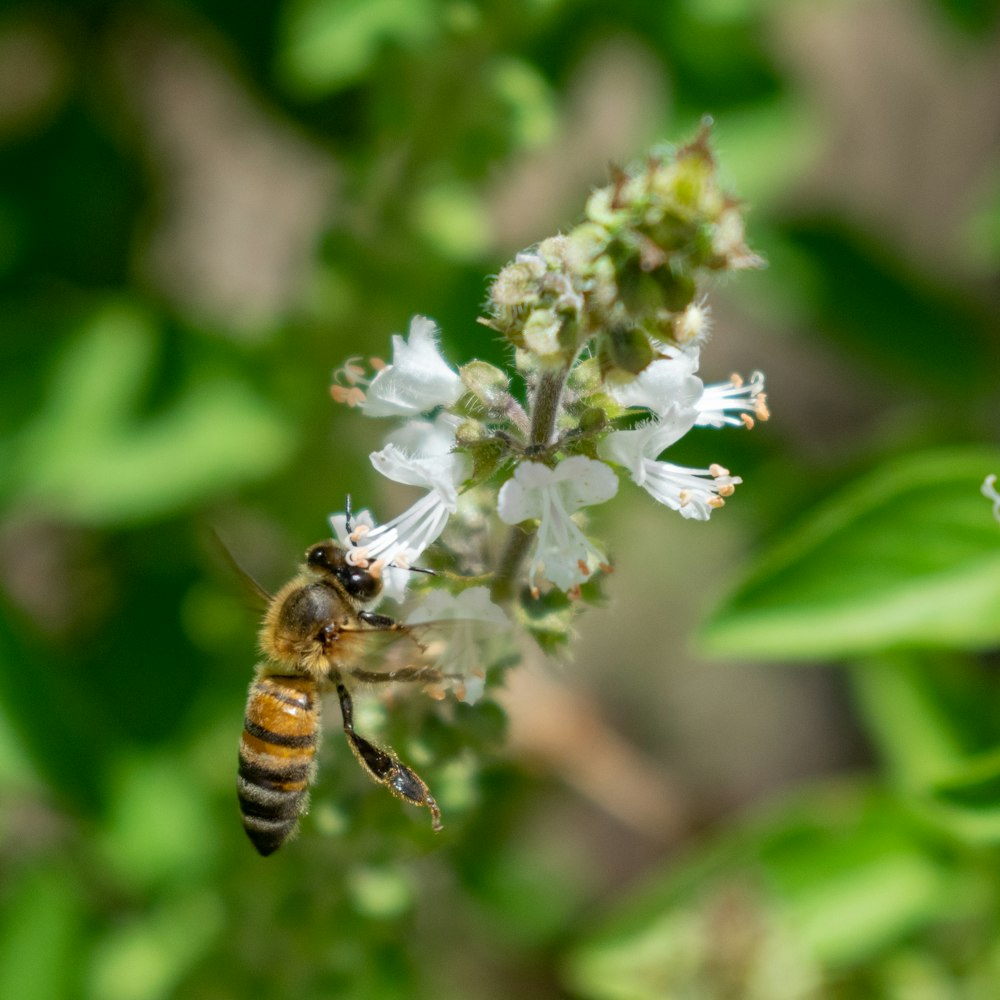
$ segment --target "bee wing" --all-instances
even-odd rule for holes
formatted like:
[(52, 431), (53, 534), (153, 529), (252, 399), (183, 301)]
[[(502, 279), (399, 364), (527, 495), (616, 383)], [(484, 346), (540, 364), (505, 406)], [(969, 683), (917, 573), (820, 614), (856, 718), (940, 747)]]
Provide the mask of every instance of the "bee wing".
[(229, 547), (214, 528), (209, 528), (209, 532), (213, 543), (212, 547), (219, 558), (225, 565), (229, 575), (237, 578), (254, 609), (263, 612), (273, 600), (273, 596), (241, 565)]
[(360, 665), (366, 673), (388, 674), (410, 665), (431, 663), (443, 644), (447, 642), (449, 633), (454, 633), (457, 626), (465, 624), (454, 620), (426, 621), (416, 624), (396, 623), (389, 626), (362, 626), (355, 628), (341, 628), (342, 632), (351, 634), (352, 651), (357, 650)]
[(450, 618), (407, 624), (351, 630), (353, 647), (359, 651), (359, 660), (347, 673), (356, 680), (372, 684), (403, 682), (414, 682), (426, 685), (430, 693), (443, 698), (445, 687), (452, 686), (460, 697), (464, 697), (465, 683), (470, 674), (480, 678), (484, 675), (483, 658), (477, 655), (477, 637), (485, 626), (488, 635), (490, 624)]

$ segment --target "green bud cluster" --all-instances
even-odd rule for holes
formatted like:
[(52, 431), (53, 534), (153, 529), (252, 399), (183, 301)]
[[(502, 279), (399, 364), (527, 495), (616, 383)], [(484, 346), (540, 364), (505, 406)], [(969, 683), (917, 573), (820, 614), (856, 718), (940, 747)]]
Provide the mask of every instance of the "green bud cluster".
[(565, 235), (548, 238), (531, 251), (521, 253), (499, 273), (491, 289), (489, 325), (513, 343), (525, 365), (537, 369), (569, 367), (585, 343), (592, 342), (603, 379), (629, 381), (659, 356), (659, 344), (683, 344), (698, 336), (701, 324), (692, 321), (689, 310), (697, 305), (704, 282), (715, 272), (760, 267), (763, 261), (746, 246), (741, 205), (721, 189), (710, 144), (711, 123), (706, 121), (691, 144), (652, 155), (644, 163), (616, 173), (610, 184), (593, 192), (587, 204), (585, 221)]

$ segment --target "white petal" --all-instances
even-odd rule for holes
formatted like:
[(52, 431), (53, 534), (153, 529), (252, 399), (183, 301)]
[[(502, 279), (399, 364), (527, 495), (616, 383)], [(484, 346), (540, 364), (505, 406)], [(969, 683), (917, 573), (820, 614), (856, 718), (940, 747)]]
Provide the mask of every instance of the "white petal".
[(397, 600), (402, 598), (409, 576), (406, 567), (419, 557), (443, 532), (450, 516), (457, 508), (459, 487), (469, 476), (472, 462), (467, 456), (457, 453), (425, 457), (414, 457), (391, 444), (370, 456), (374, 468), (395, 481), (424, 488), (428, 491), (401, 514), (383, 525), (373, 527), (367, 511), (358, 515), (355, 523), (370, 526), (370, 530), (355, 540), (347, 538), (344, 515), (331, 516), (331, 525), (341, 543), (352, 547), (347, 558), (384, 563), (384, 594)]
[[(350, 547), (353, 543), (348, 537), (346, 526), (346, 513), (337, 513), (329, 516), (329, 522), (335, 538), (342, 547)], [(376, 525), (369, 510), (366, 509), (352, 514), (352, 530), (360, 526), (370, 529)]]
[(551, 469), (543, 463), (522, 462), (515, 471), (514, 477), (502, 486), (499, 494), (497, 512), (501, 520), (509, 524), (516, 524), (529, 519), (542, 517), (546, 509), (545, 490), (557, 490), (564, 508), (570, 513), (584, 506), (606, 502), (617, 493), (618, 481), (614, 473), (605, 463), (582, 456), (572, 456)]
[(437, 415), (433, 421), (414, 419), (407, 420), (398, 429), (387, 436), (386, 443), (391, 444), (412, 456), (425, 457), (446, 455), (454, 449), (456, 432), (460, 419), (447, 411)]
[(508, 620), (501, 608), (491, 601), (489, 588), (480, 586), (466, 589), (455, 596), (443, 590), (433, 590), (422, 603), (407, 619), (410, 624), (439, 620), (457, 620), (481, 622), (504, 627), (508, 624)]
[(408, 454), (390, 443), (380, 450), (369, 455), (374, 468), (385, 477), (401, 484), (415, 486), (434, 491), (440, 495), (452, 513), (457, 509), (458, 487), (471, 475), (471, 460), (465, 454), (453, 452), (443, 455), (416, 456)]
[(378, 373), (369, 385), (363, 407), (364, 412), (370, 416), (414, 416), (441, 406), (449, 406), (456, 402), (464, 391), (460, 376), (451, 369), (440, 353), (437, 342), (437, 329), (434, 323), (425, 317), (417, 316), (411, 321), (408, 341), (398, 335), (393, 336), (393, 362)]
[(985, 479), (981, 487), (981, 491), (984, 496), (992, 502), (993, 508), (993, 517), (1000, 523), (1000, 495), (996, 488), (997, 475), (989, 475)]
[(477, 703), (483, 696), (485, 689), (485, 675), (470, 674), (466, 679), (463, 685), (464, 689), (460, 700), (465, 703), (471, 705)]
[(546, 578), (563, 591), (567, 591), (589, 579), (597, 567), (607, 561), (605, 554), (588, 540), (578, 525), (568, 516), (552, 515), (541, 520), (530, 558), (529, 569), (529, 582), (533, 587), (539, 575)]
[(613, 470), (605, 463), (583, 456), (572, 456), (559, 463), (553, 471), (553, 481), (558, 484), (560, 495), (567, 510), (571, 513), (585, 506), (594, 505), (606, 502), (615, 496), (619, 487), (618, 479)]
[(428, 489), (432, 488), (434, 483), (433, 472), (428, 466), (427, 459), (416, 458), (393, 444), (389, 444), (379, 451), (371, 453), (370, 460), (373, 466), (380, 474), (393, 481), (406, 485), (416, 486)]
[(681, 438), (694, 426), (697, 412), (692, 408), (673, 406), (659, 420), (651, 421), (631, 430), (613, 431), (598, 445), (598, 452), (602, 457), (625, 467), (631, 472), (634, 478), (641, 473), (644, 461), (656, 458), (665, 450)]
[(383, 596), (398, 603), (402, 603), (405, 598), (406, 589), (413, 575), (407, 570), (390, 566), (384, 568), (382, 572), (383, 584)]
[[(540, 477), (538, 472), (522, 474), (522, 470), (539, 467), (545, 470), (545, 479), (551, 471), (540, 463), (525, 462), (517, 467), (514, 477), (502, 485), (498, 495), (497, 512), (500, 519), (505, 523), (513, 525), (529, 519), (541, 517), (540, 485), (536, 482)], [(535, 481), (524, 484), (525, 477)]]
[(699, 353), (697, 347), (692, 345), (683, 350), (672, 346), (656, 344), (657, 348), (665, 357), (652, 362), (629, 383), (609, 387), (609, 394), (622, 405), (644, 407), (657, 414), (665, 412), (671, 405), (694, 406), (701, 396), (703, 389), (702, 381), (695, 375), (699, 364)]

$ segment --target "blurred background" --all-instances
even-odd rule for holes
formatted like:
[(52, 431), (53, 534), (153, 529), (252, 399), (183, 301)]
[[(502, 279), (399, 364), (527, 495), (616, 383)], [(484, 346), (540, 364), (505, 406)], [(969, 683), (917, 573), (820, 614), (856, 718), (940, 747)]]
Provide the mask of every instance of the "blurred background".
[[(23, 1000), (284, 997), (764, 1000), (995, 998), (1000, 980), (1000, 660), (1000, 534), (978, 484), (1000, 466), (997, 372), (1000, 343), (1000, 4), (993, 0), (618, 1), (311, 0), (102, 2), (0, 4), (0, 996)], [(588, 190), (655, 143), (688, 139), (708, 112), (726, 184), (748, 204), (749, 242), (770, 265), (709, 290), (716, 332), (702, 359), (707, 382), (764, 369), (774, 418), (754, 431), (692, 433), (679, 461), (724, 463), (745, 483), (709, 525), (673, 518), (635, 489), (598, 522), (617, 561), (607, 605), (581, 618), (575, 659), (560, 665), (529, 656), (492, 705), (366, 704), (364, 722), (422, 770), (446, 811), (444, 834), (366, 781), (332, 726), (300, 839), (262, 861), (241, 831), (233, 786), (244, 699), (255, 659), (255, 613), (213, 553), (213, 529), (266, 587), (281, 585), (347, 493), (387, 518), (407, 500), (375, 480), (367, 460), (385, 428), (331, 404), (329, 373), (349, 355), (382, 355), (415, 312), (435, 318), (450, 358), (503, 362), (503, 348), (476, 322), (490, 278), (515, 252), (578, 221)]]

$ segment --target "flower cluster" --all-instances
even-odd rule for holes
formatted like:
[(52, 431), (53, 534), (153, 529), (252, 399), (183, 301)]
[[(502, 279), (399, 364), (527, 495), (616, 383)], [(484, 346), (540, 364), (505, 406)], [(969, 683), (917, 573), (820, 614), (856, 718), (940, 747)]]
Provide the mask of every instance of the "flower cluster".
[[(376, 471), (395, 482), (419, 488), (423, 493), (406, 511), (379, 525), (364, 511), (348, 529), (344, 515), (333, 516), (332, 525), (354, 562), (384, 572), (387, 594), (399, 601), (415, 577), (409, 569), (419, 560), (440, 570), (424, 603), (449, 591), (481, 620), (505, 621), (499, 604), (531, 626), (538, 604), (556, 594), (568, 605), (594, 576), (611, 569), (605, 548), (587, 534), (582, 512), (615, 498), (623, 475), (664, 506), (688, 519), (704, 521), (725, 504), (742, 480), (717, 463), (692, 468), (661, 457), (693, 428), (752, 427), (769, 416), (761, 373), (706, 385), (697, 374), (711, 325), (704, 288), (716, 272), (760, 266), (760, 259), (746, 247), (739, 203), (719, 189), (707, 126), (692, 143), (669, 153), (657, 153), (591, 195), (582, 224), (519, 255), (493, 281), (485, 324), (513, 347), (512, 373), (476, 359), (456, 369), (442, 356), (436, 324), (421, 315), (412, 320), (407, 336), (393, 336), (391, 361), (351, 359), (335, 373), (332, 398), (370, 416), (397, 420), (383, 448), (369, 456)], [(449, 617), (448, 606), (434, 604), (437, 617)], [(481, 676), (466, 685), (481, 691)]]

